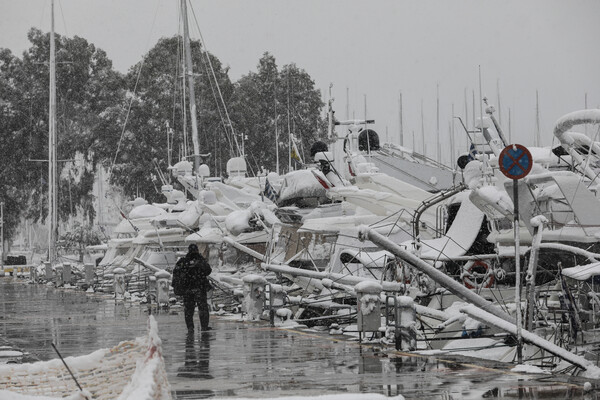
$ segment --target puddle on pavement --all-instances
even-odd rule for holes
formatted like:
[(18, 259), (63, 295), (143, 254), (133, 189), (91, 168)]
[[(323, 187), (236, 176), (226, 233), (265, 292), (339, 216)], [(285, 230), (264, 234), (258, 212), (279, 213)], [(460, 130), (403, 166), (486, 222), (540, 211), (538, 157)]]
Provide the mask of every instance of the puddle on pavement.
[(49, 343), (56, 342), (63, 356), (86, 354), (145, 334), (148, 313), (154, 314), (158, 323), (167, 373), (175, 399), (195, 399), (229, 397), (253, 397), (258, 398), (299, 395), (304, 396), (352, 392), (376, 393), (392, 396), (401, 394), (408, 399), (536, 399), (572, 399), (599, 400), (596, 390), (584, 395), (582, 391), (583, 382), (565, 377), (522, 375), (509, 373), (506, 364), (499, 368), (493, 363), (469, 359), (466, 363), (442, 357), (400, 355), (388, 347), (365, 345), (314, 331), (299, 331), (271, 328), (263, 323), (247, 323), (211, 316), (213, 331), (203, 334), (199, 330), (188, 336), (180, 307), (165, 310), (111, 300), (102, 295), (92, 295), (70, 290), (58, 290), (46, 286), (11, 283), (7, 278), (0, 278), (0, 344), (17, 348), (28, 354), (28, 361), (51, 359), (56, 357)]

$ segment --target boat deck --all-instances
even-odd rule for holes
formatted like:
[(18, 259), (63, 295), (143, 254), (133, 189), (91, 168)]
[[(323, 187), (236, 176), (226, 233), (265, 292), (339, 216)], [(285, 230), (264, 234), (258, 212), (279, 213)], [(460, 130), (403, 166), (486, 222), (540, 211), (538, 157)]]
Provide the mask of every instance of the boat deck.
[(232, 316), (211, 316), (212, 331), (203, 334), (198, 330), (188, 337), (180, 306), (161, 311), (148, 306), (114, 301), (105, 295), (84, 293), (74, 289), (56, 289), (49, 286), (28, 284), (8, 276), (0, 279), (0, 344), (22, 349), (27, 353), (23, 361), (47, 360), (57, 357), (49, 343), (54, 342), (64, 357), (82, 355), (145, 334), (148, 314), (155, 314), (163, 344), (163, 354), (174, 399), (192, 399), (228, 397), (257, 398), (352, 393), (378, 393), (390, 396), (401, 394), (408, 399), (479, 399), (483, 397), (504, 398), (535, 398), (554, 399), (575, 398), (598, 399), (596, 392), (582, 395), (583, 381), (565, 377), (532, 375), (512, 373), (509, 365), (470, 359), (463, 357), (409, 355), (378, 344), (358, 344), (356, 339), (317, 330), (272, 328), (265, 322), (243, 322)]

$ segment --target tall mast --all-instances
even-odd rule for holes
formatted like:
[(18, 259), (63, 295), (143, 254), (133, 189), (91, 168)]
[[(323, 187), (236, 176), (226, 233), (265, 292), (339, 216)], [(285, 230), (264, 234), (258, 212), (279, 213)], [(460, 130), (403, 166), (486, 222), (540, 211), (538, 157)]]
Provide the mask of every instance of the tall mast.
[(350, 119), (349, 106), (349, 89), (350, 88), (346, 87), (346, 120), (348, 120)]
[[(464, 108), (465, 114), (464, 119), (465, 117), (465, 123), (467, 126), (468, 128), (469, 120), (468, 111), (467, 92), (467, 88), (465, 88), (464, 91)], [(469, 143), (467, 146), (468, 149), (469, 145)]]
[(476, 121), (476, 114), (475, 95), (475, 91), (473, 88), (472, 93), (472, 117), (473, 129), (477, 129), (475, 128), (477, 124)]
[(292, 136), (290, 122), (290, 94), (289, 77), (290, 71), (288, 71), (287, 82), (287, 114), (288, 136), (288, 172), (293, 170), (292, 169), (292, 163), (291, 159), (292, 159), (291, 155), (292, 151)]
[(454, 120), (455, 110), (454, 103), (452, 103), (451, 112), (451, 118), (449, 130), (450, 131), (451, 147), (451, 160), (450, 160), (452, 168), (455, 168), (456, 165), (455, 158), (456, 145), (455, 140)]
[[(402, 111), (403, 113), (402, 106), (402, 93), (400, 90), (399, 95), (399, 144), (400, 146), (404, 146), (403, 121), (403, 116)], [(413, 146), (414, 148), (414, 143)]]
[(274, 80), (273, 84), (274, 98), (274, 110), (275, 132), (275, 136), (276, 164), (276, 172), (278, 176), (280, 174), (279, 163), (279, 136), (278, 125), (277, 102), (277, 92), (276, 83)]
[(512, 123), (511, 112), (511, 108), (508, 108), (508, 125), (509, 143), (513, 143), (512, 140)]
[(427, 156), (427, 154), (425, 142), (424, 120), (423, 109), (423, 99), (421, 99), (421, 129), (422, 149), (422, 154), (423, 156)]
[(439, 123), (440, 113), (439, 90), (439, 84), (437, 84), (436, 87), (436, 155), (436, 159), (438, 163), (441, 163), (441, 155), (440, 134), (440, 128)]
[(536, 109), (535, 130), (535, 135), (534, 146), (538, 147), (541, 145), (540, 141), (540, 128), (539, 107), (539, 100), (538, 91), (536, 88)]
[(501, 126), (502, 124), (502, 110), (501, 105), (500, 92), (499, 79), (497, 79), (497, 101), (498, 117), (498, 121)]
[[(588, 98), (587, 93), (586, 91), (584, 98), (584, 109), (588, 110)], [(587, 136), (588, 130), (588, 124), (585, 124), (584, 127), (584, 132)]]
[(195, 97), (195, 84), (193, 72), (191, 50), (189, 34), (187, 11), (187, 0), (181, 0), (182, 17), (184, 29), (184, 45), (186, 66), (187, 66), (186, 70), (188, 81), (189, 102), (192, 126), (192, 139), (194, 154), (194, 171), (197, 172), (200, 162), (200, 155), (197, 122), (197, 117)]
[(49, 140), (48, 144), (49, 148), (49, 171), (48, 189), (49, 212), (48, 216), (49, 228), (48, 241), (49, 239), (48, 254), (48, 261), (52, 262), (56, 259), (57, 217), (56, 178), (57, 167), (56, 152), (56, 71), (55, 48), (54, 19), (54, 0), (51, 0), (51, 21), (49, 79), (50, 83), (49, 106)]

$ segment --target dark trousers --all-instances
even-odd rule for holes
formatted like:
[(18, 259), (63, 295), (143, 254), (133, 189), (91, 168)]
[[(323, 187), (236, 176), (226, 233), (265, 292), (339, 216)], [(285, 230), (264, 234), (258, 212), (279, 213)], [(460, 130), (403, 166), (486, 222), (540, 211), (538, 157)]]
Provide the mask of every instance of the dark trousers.
[(196, 305), (197, 306), (199, 315), (200, 323), (202, 330), (207, 330), (209, 323), (209, 309), (207, 301), (207, 292), (203, 290), (194, 290), (185, 294), (183, 297), (184, 312), (185, 320), (188, 330), (194, 329), (194, 325), (193, 318)]

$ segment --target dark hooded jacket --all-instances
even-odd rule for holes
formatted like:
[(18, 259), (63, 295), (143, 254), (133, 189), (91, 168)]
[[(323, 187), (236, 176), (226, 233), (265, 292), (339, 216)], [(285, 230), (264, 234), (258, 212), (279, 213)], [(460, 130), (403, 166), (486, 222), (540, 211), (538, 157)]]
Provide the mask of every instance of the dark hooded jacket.
[(208, 291), (211, 287), (208, 278), (212, 271), (211, 267), (206, 260), (201, 254), (191, 252), (177, 261), (176, 265), (173, 272), (172, 286), (174, 290), (175, 295), (184, 296), (192, 291), (199, 290)]

